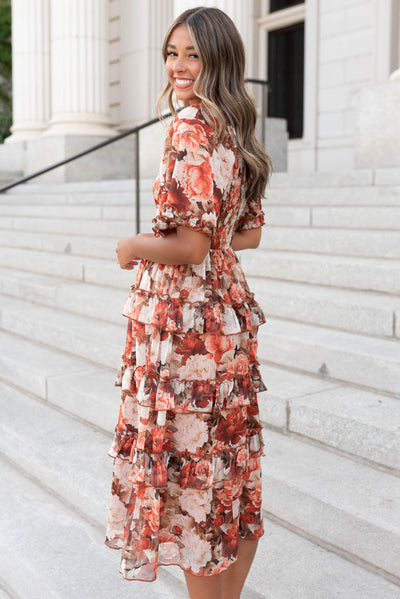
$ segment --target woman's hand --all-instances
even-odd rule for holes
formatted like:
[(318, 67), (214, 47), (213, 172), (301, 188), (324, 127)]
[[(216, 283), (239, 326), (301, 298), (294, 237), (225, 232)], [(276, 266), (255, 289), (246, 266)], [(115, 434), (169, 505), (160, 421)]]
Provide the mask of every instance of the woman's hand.
[(129, 270), (133, 269), (138, 263), (140, 259), (136, 252), (137, 238), (142, 237), (153, 237), (152, 233), (144, 234), (142, 233), (131, 237), (120, 240), (117, 244), (116, 252), (117, 256), (117, 260), (121, 268)]

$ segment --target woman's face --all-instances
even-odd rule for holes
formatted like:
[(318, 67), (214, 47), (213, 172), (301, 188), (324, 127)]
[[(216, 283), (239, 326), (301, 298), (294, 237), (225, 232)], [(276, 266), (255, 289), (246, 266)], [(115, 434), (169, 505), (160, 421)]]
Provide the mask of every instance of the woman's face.
[(195, 103), (198, 99), (193, 90), (193, 86), (201, 70), (201, 62), (199, 57), (196, 53), (186, 25), (181, 23), (172, 33), (169, 39), (167, 47), (166, 69), (169, 80), (175, 92), (177, 99), (184, 102)]

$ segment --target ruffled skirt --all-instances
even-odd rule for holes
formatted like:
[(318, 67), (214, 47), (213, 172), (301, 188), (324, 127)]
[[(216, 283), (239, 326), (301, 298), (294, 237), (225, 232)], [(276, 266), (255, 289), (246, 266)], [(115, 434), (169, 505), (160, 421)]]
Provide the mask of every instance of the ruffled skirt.
[(248, 288), (241, 269), (230, 249), (212, 252), (202, 265), (173, 267), (143, 262), (124, 308), (128, 321), (127, 341), (117, 382), (123, 388), (120, 414), (110, 455), (115, 459), (106, 545), (122, 550), (121, 572), (127, 580), (155, 580), (158, 565), (177, 565), (195, 575), (206, 576), (220, 573), (237, 559), (238, 538), (257, 539), (262, 535), (260, 458), (263, 448), (256, 393), (265, 389), (258, 370), (256, 332), (264, 317)]

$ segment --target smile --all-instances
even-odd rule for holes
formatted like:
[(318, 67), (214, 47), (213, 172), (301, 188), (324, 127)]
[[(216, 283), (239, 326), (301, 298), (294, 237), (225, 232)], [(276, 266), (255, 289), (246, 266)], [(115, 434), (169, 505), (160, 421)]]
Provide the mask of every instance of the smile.
[(185, 79), (175, 79), (174, 82), (176, 87), (181, 88), (185, 88), (191, 86), (193, 82), (193, 80)]

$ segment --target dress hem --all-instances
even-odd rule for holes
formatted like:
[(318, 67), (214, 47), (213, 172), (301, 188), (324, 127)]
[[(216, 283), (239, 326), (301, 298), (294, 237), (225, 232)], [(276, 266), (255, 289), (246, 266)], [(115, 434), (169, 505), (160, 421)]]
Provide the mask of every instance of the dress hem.
[[(159, 567), (179, 567), (184, 573), (188, 573), (199, 578), (209, 578), (220, 574), (227, 571), (233, 564), (235, 564), (238, 558), (237, 557), (224, 568), (219, 571), (208, 574), (196, 574), (189, 568), (185, 568), (179, 563), (158, 563), (157, 565), (155, 577), (150, 580), (141, 578), (127, 578), (121, 569), (119, 571), (123, 579), (128, 582), (153, 582), (157, 580), (157, 571)], [(258, 529), (250, 535), (242, 536), (239, 535), (238, 540), (253, 541), (259, 541), (265, 533), (264, 528), (264, 523), (262, 522)], [(105, 546), (116, 551), (121, 550), (121, 547), (114, 547), (107, 543), (107, 540), (103, 542)]]

